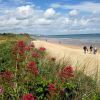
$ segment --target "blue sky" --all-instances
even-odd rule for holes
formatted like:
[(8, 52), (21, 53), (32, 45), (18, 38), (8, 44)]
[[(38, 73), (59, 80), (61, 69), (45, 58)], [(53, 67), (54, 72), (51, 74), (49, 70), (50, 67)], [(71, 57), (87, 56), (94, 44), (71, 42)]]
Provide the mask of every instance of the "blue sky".
[(100, 33), (100, 1), (98, 0), (0, 0), (0, 32), (10, 32), (21, 33), (26, 32), (32, 34), (75, 34), (80, 33), (84, 34), (89, 33)]

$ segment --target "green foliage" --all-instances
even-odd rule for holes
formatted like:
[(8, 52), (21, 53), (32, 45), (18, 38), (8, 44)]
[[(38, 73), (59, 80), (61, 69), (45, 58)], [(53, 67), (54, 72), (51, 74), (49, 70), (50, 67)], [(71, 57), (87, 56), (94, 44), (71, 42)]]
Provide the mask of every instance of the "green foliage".
[[(0, 71), (4, 71), (3, 70), (11, 68), (13, 63), (13, 62), (11, 58), (11, 42), (5, 42), (1, 44), (0, 45)], [(8, 67), (9, 67), (10, 68), (8, 68)]]
[(64, 88), (68, 88), (66, 89), (72, 90), (76, 88), (78, 86), (76, 84), (71, 82), (69, 83), (66, 82), (65, 85), (64, 83), (62, 87)]
[(35, 87), (35, 91), (36, 95), (37, 96), (39, 100), (43, 100), (47, 97), (46, 96), (48, 93), (47, 87), (50, 82), (50, 81), (45, 80), (44, 81), (42, 77), (38, 77), (36, 81)]
[[(98, 91), (97, 90), (96, 83), (91, 77), (84, 75), (84, 73), (80, 71), (74, 71), (74, 75), (73, 77), (69, 77), (63, 80), (59, 74), (64, 67), (66, 67), (66, 65), (69, 65), (68, 61), (64, 62), (58, 61), (60, 62), (57, 62), (51, 59), (45, 51), (43, 52), (42, 52), (38, 49), (33, 47), (28, 51), (27, 52), (25, 48), (18, 49), (23, 51), (22, 55), (20, 55), (18, 51), (14, 50), (16, 51), (16, 54), (14, 55), (12, 54), (12, 50), (16, 43), (16, 41), (18, 41), (21, 39), (26, 40), (25, 47), (29, 46), (29, 40), (30, 40), (27, 34), (26, 33), (25, 38), (23, 35), (19, 36), (15, 35), (9, 35), (6, 41), (2, 42), (0, 45), (0, 86), (4, 87), (3, 88), (3, 93), (0, 94), (0, 100), (22, 100), (23, 95), (26, 94), (31, 94), (39, 100), (83, 100), (99, 100), (100, 98), (100, 92)], [(3, 72), (5, 72), (7, 70), (11, 71), (13, 75), (12, 79), (11, 80), (9, 73), (7, 75), (9, 76), (1, 77)], [(38, 53), (41, 56), (39, 57), (32, 57), (32, 52)], [(32, 61), (33, 62), (35, 62), (35, 66), (34, 64), (28, 67), (28, 63)], [(48, 85), (51, 84), (51, 88), (50, 92), (48, 89)], [(63, 91), (63, 96), (61, 93), (62, 89)], [(34, 71), (38, 73), (36, 75), (34, 72)], [(4, 78), (7, 77), (8, 77), (8, 79)], [(3, 39), (5, 40), (4, 36)], [(8, 39), (9, 37), (10, 39), (10, 40)], [(31, 70), (29, 69), (30, 67), (31, 69)], [(65, 74), (66, 75), (67, 71)]]

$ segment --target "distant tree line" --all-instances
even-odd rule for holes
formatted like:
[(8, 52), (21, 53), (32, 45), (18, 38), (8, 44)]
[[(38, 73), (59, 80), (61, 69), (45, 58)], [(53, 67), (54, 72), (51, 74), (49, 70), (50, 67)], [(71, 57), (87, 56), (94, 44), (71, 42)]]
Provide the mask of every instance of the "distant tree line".
[(0, 36), (8, 36), (12, 37), (16, 35), (16, 36), (20, 35), (21, 37), (23, 35), (29, 37), (29, 34), (27, 33), (18, 33), (20, 34), (12, 33), (0, 33)]
[(14, 34), (19, 35), (30, 35), (27, 33), (18, 33), (20, 34), (14, 33), (7, 33), (3, 32), (5, 33), (0, 33), (0, 35), (16, 35)]
[(1, 36), (13, 37), (18, 36), (25, 36), (30, 38), (31, 39), (36, 39), (37, 35), (31, 35), (27, 33), (7, 33), (3, 32), (5, 33), (0, 33), (0, 37)]

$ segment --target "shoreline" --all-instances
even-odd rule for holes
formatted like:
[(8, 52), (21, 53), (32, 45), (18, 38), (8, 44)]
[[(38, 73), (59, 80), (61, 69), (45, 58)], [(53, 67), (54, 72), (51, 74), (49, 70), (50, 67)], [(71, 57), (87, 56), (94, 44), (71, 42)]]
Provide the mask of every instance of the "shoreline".
[[(97, 33), (93, 34), (64, 34), (58, 35), (60, 34), (53, 35), (55, 34), (51, 35), (43, 35), (37, 36), (34, 38), (41, 40), (47, 40), (51, 42), (53, 41), (54, 42), (62, 42), (60, 43), (64, 44), (68, 45), (66, 44), (80, 46), (84, 46), (84, 45), (88, 47), (91, 45), (93, 45), (93, 47), (95, 47), (99, 49), (100, 49), (100, 34), (95, 34)], [(32, 34), (31, 37), (33, 37)]]
[[(65, 45), (63, 42), (55, 41), (47, 40), (47, 41), (44, 39), (36, 39), (38, 40), (46, 42), (55, 44), (64, 46), (65, 47), (74, 48), (75, 49), (79, 49), (83, 50), (83, 46), (85, 45), (80, 45), (68, 44), (66, 43)], [(100, 48), (98, 48), (98, 53), (100, 53)], [(88, 50), (89, 52), (89, 46), (87, 46)]]
[(82, 39), (83, 40), (79, 39), (67, 38), (49, 38), (43, 37), (45, 38), (41, 37), (39, 38), (37, 38), (37, 40), (48, 41), (48, 42), (57, 43), (65, 45), (68, 45), (73, 47), (74, 46), (83, 48), (83, 46), (87, 46), (89, 50), (89, 48), (91, 44), (94, 48), (95, 46), (99, 51), (100, 53), (100, 42), (94, 41), (95, 40), (91, 41)]
[(64, 46), (66, 47), (66, 46), (70, 48), (77, 48), (81, 49), (82, 46), (78, 45), (70, 44), (65, 44), (61, 42), (57, 41), (51, 41), (49, 40), (45, 41), (47, 40), (38, 39), (36, 40), (43, 41), (49, 43), (51, 43)]

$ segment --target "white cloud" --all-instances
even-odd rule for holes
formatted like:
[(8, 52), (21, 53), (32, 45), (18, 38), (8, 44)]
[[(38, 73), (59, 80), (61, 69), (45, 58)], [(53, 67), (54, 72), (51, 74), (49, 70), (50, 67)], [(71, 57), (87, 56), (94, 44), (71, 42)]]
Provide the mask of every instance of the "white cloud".
[(91, 19), (83, 19), (83, 17), (80, 21), (80, 24), (83, 25), (88, 25), (88, 24), (90, 20)]
[(48, 25), (53, 21), (43, 18), (41, 18), (37, 20), (36, 21), (35, 23), (39, 25)]
[(15, 16), (19, 19), (26, 19), (32, 17), (33, 13), (33, 8), (29, 5), (25, 5), (27, 6), (22, 6), (17, 8), (16, 11), (16, 15), (18, 16)]
[(68, 13), (70, 14), (68, 15), (75, 16), (79, 14), (78, 10), (72, 10)]
[(72, 21), (68, 18), (65, 18), (64, 22), (66, 23), (64, 24), (70, 24), (71, 22)]
[(54, 9), (52, 8), (50, 8), (46, 10), (44, 14), (44, 17), (49, 18), (55, 17), (54, 16), (56, 13)]
[(5, 16), (4, 18), (0, 17), (0, 26), (3, 27), (11, 27), (15, 25), (18, 25), (19, 23), (19, 21), (15, 18), (11, 17), (11, 18)]
[[(43, 10), (39, 8), (38, 7), (33, 5), (29, 5), (19, 6), (11, 8), (8, 7), (0, 9), (0, 32), (26, 32), (39, 34), (43, 33), (44, 34), (63, 34), (72, 33), (77, 32), (75, 33), (82, 32), (91, 32), (91, 29), (93, 30), (92, 32), (100, 32), (100, 18), (99, 11), (96, 11), (97, 8), (95, 8), (96, 13), (91, 14), (87, 16), (86, 14), (85, 16), (82, 12), (83, 12), (83, 10), (81, 9), (86, 9), (88, 8), (80, 8), (79, 10), (79, 3), (78, 5), (68, 5), (66, 9), (66, 5), (62, 6), (65, 11), (65, 13), (67, 8), (67, 12), (66, 14), (58, 10), (52, 8), (48, 8), (45, 10)], [(54, 5), (56, 9), (59, 6), (60, 8), (60, 5)], [(88, 10), (90, 11), (85, 10), (84, 11), (85, 11), (86, 11), (87, 13), (93, 10)], [(80, 7), (85, 4), (80, 4), (81, 5)], [(84, 15), (82, 15), (80, 14), (82, 13), (83, 14)], [(90, 5), (89, 3), (88, 5)]]

